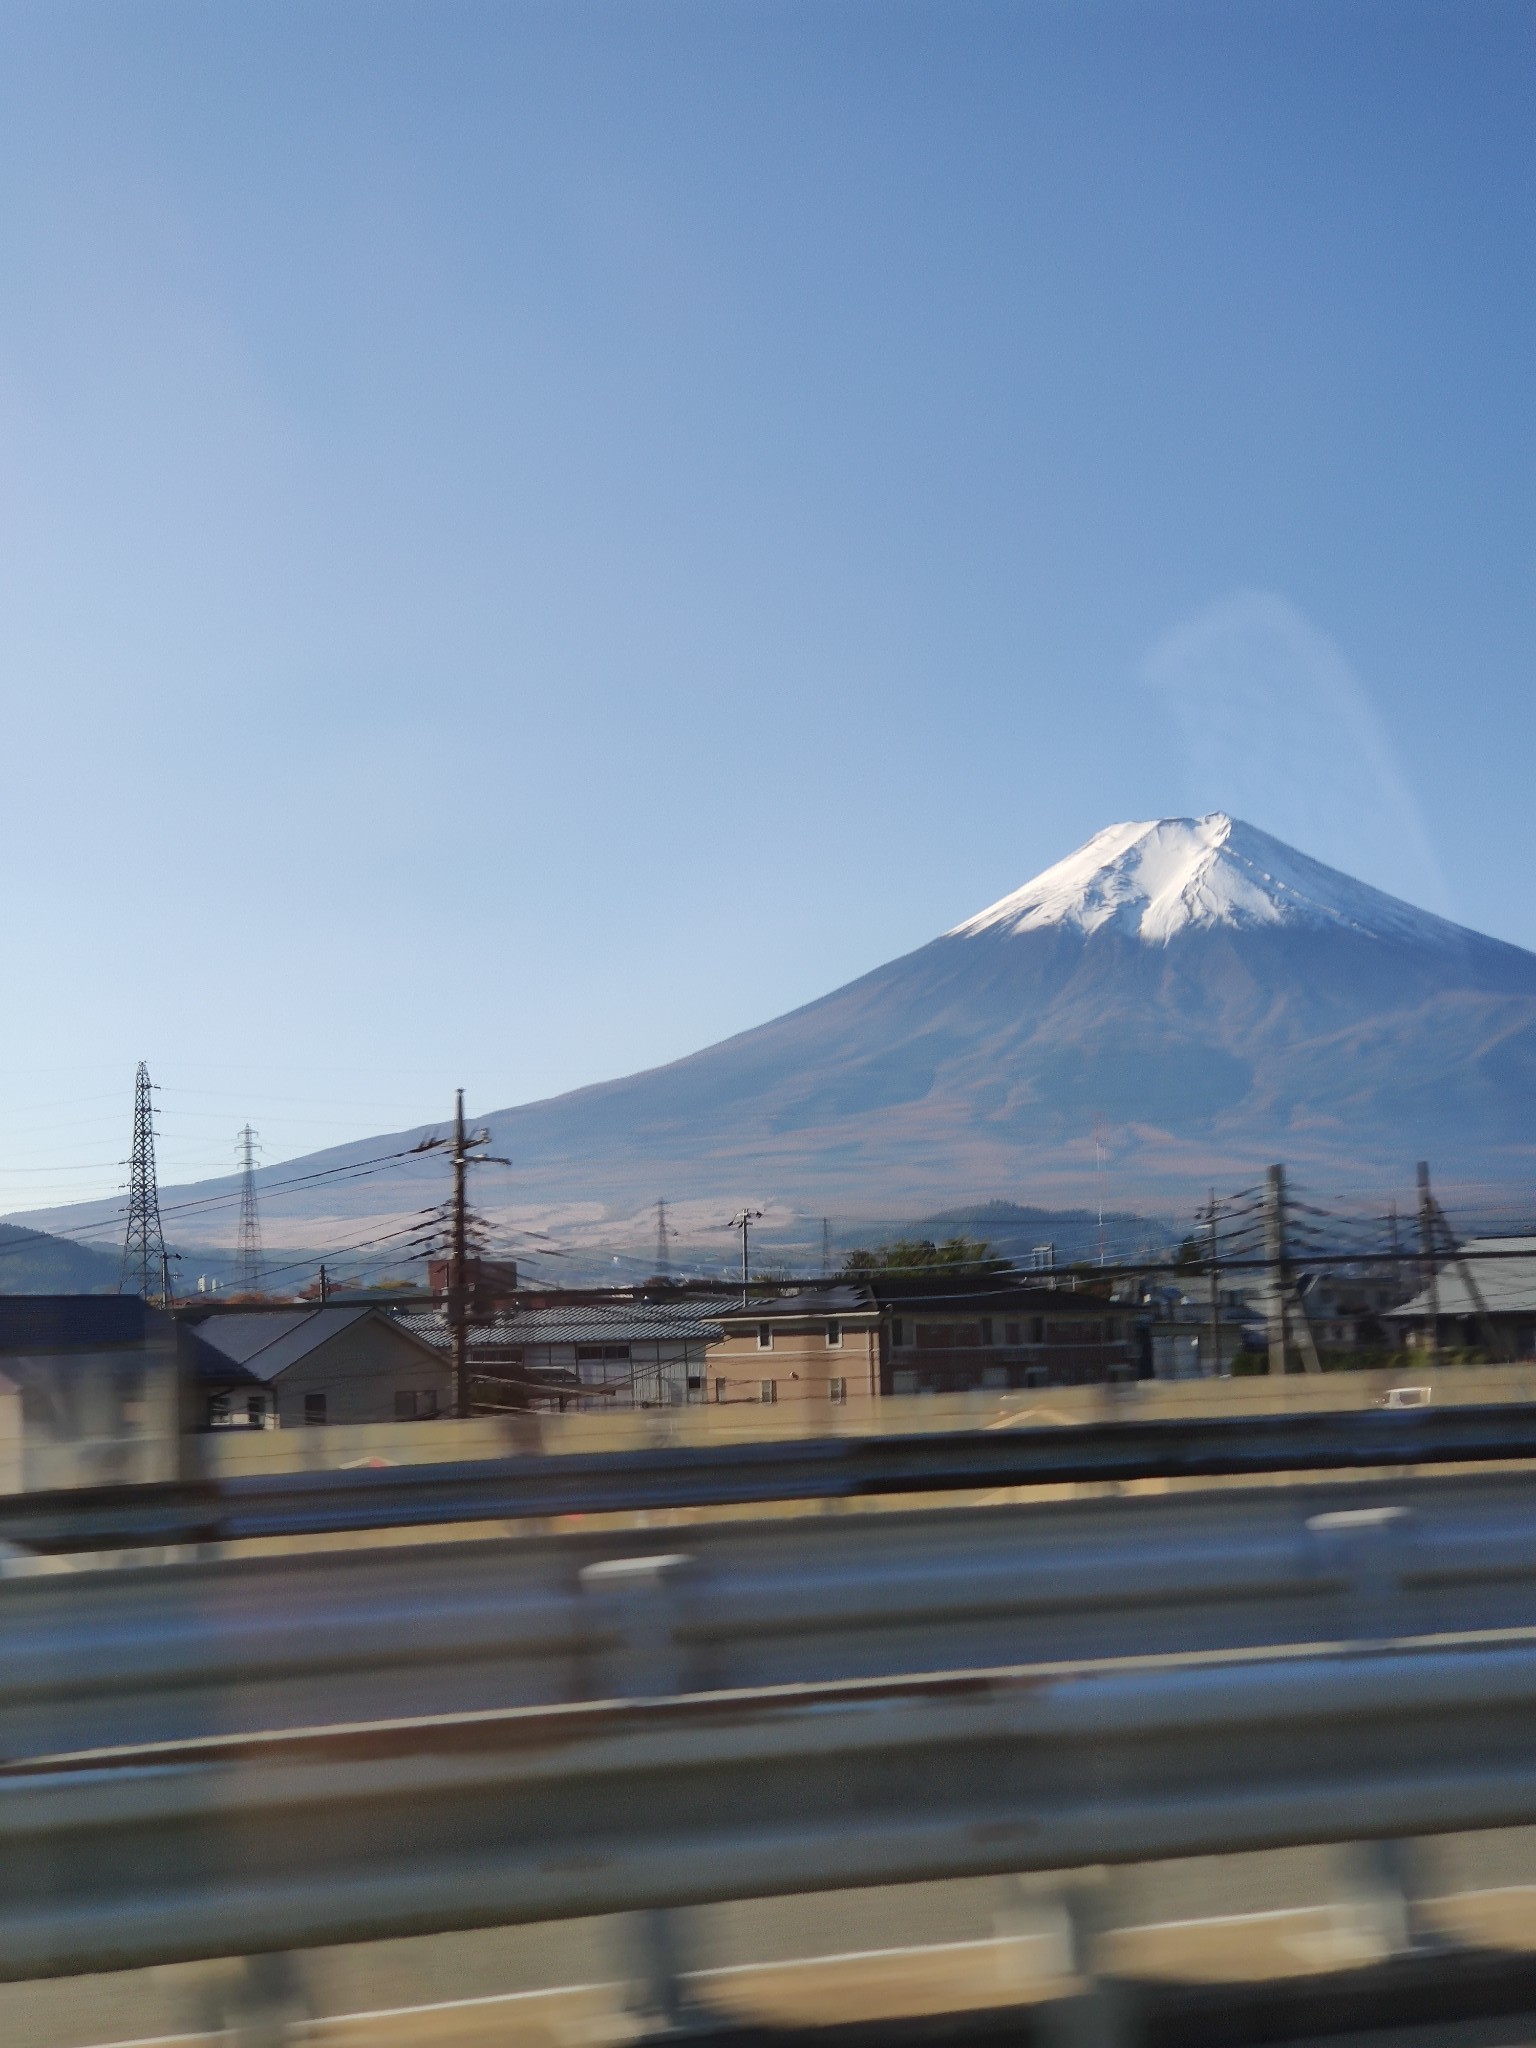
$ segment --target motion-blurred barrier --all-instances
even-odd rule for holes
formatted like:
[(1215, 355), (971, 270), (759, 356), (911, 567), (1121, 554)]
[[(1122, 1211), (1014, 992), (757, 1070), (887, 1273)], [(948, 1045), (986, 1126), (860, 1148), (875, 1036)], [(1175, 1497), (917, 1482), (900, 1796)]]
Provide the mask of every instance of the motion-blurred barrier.
[(36, 1760), (0, 1768), (0, 1976), (27, 1977), (808, 1890), (1474, 1829), (1536, 1820), (1536, 1646), (1520, 1644), (1288, 1657), (1170, 1668), (964, 1675), (493, 1713)]
[(1060, 1427), (960, 1431), (898, 1437), (835, 1437), (332, 1472), (315, 1472), (198, 1483), (98, 1487), (0, 1498), (0, 1540), (42, 1552), (65, 1553), (561, 1516), (1098, 1483), (1524, 1461), (1536, 1458), (1536, 1404), (1166, 1420), (1128, 1419)]
[(1536, 1623), (1536, 1499), (1523, 1472), (965, 1508), (705, 1522), (665, 1533), (678, 1554), (658, 1573), (643, 1562), (659, 1543), (656, 1529), (232, 1557), (128, 1569), (55, 1572), (0, 1581), (0, 1755), (12, 1758), (66, 1748), (483, 1708), (1148, 1655), (1176, 1655), (1516, 1629)]

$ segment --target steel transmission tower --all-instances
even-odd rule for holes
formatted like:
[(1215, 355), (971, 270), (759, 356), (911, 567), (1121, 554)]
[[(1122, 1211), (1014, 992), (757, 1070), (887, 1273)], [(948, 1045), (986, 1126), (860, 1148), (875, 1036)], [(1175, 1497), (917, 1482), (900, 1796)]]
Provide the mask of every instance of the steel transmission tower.
[(657, 1199), (657, 1227), (655, 1269), (655, 1276), (664, 1279), (670, 1278), (669, 1240), (672, 1234), (666, 1215), (666, 1204), (664, 1199)]
[(243, 1292), (259, 1292), (262, 1279), (263, 1255), (254, 1172), (257, 1135), (248, 1123), (237, 1136), (242, 1158), (240, 1211), (236, 1253), (236, 1287)]
[(170, 1300), (169, 1266), (159, 1210), (155, 1160), (153, 1091), (145, 1061), (137, 1066), (127, 1222), (118, 1292), (139, 1292), (146, 1301), (157, 1297), (164, 1307)]

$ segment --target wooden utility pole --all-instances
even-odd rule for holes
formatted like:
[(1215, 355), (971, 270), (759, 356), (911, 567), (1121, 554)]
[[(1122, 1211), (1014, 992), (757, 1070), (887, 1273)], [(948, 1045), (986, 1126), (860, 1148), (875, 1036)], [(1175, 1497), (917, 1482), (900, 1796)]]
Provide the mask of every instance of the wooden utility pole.
[[(468, 1167), (477, 1164), (510, 1164), (509, 1160), (490, 1155), (481, 1149), (491, 1141), (489, 1129), (467, 1130), (464, 1112), (464, 1090), (457, 1089), (453, 1136), (447, 1143), (453, 1169), (453, 1187), (449, 1207), (449, 1273), (445, 1307), (452, 1348), (455, 1416), (467, 1419), (471, 1413), (468, 1337), (475, 1307), (470, 1278), (472, 1218), (468, 1201)], [(416, 1149), (440, 1149), (443, 1141), (435, 1136)]]
[(456, 1090), (455, 1124), (451, 1152), (453, 1175), (450, 1266), (446, 1305), (452, 1348), (455, 1415), (463, 1420), (470, 1416), (470, 1390), (468, 1364), (468, 1231), (467, 1183), (468, 1147), (464, 1115), (463, 1088)]
[(1266, 1309), (1268, 1344), (1268, 1373), (1284, 1376), (1287, 1368), (1285, 1313), (1286, 1268), (1285, 1263), (1285, 1186), (1283, 1165), (1275, 1164), (1267, 1168), (1264, 1201), (1264, 1247), (1267, 1270)]
[(1435, 1221), (1428, 1162), (1420, 1161), (1417, 1167), (1418, 1197), (1418, 1218), (1421, 1258), (1423, 1262), (1429, 1299), (1429, 1363), (1432, 1369), (1439, 1364), (1439, 1305), (1438, 1272), (1435, 1257)]
[(1219, 1310), (1219, 1279), (1218, 1212), (1215, 1191), (1211, 1188), (1208, 1214), (1209, 1274), (1209, 1318), (1213, 1374), (1220, 1376), (1222, 1368)]

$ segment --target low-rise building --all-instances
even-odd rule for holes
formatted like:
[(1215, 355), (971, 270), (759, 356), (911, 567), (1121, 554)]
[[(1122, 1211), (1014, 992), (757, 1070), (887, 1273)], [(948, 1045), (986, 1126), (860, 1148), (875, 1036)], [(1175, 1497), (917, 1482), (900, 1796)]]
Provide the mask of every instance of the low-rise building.
[(367, 1305), (270, 1305), (216, 1309), (185, 1320), (185, 1334), (204, 1401), (204, 1427), (283, 1427), (421, 1420), (452, 1412), (452, 1371), (446, 1358), (398, 1319)]
[(1161, 1380), (1227, 1376), (1246, 1355), (1262, 1349), (1264, 1340), (1263, 1319), (1237, 1292), (1219, 1293), (1213, 1314), (1209, 1296), (1187, 1293), (1176, 1287), (1142, 1288), (1137, 1303), (1140, 1312), (1137, 1324), (1152, 1377)]
[[(718, 1312), (724, 1301), (688, 1295), (650, 1298), (573, 1290), (569, 1300), (552, 1293), (529, 1296), (472, 1324), (467, 1337), (473, 1408), (478, 1412), (520, 1408), (605, 1413), (623, 1409), (679, 1406), (707, 1399), (706, 1360), (721, 1334)], [(401, 1314), (400, 1324), (447, 1359), (451, 1354), (451, 1333), (444, 1313), (439, 1310)]]
[(756, 1298), (719, 1315), (720, 1337), (708, 1356), (709, 1392), (714, 1402), (805, 1402), (821, 1408), (874, 1401), (881, 1392), (881, 1309), (868, 1285), (830, 1284), (824, 1287)]
[(27, 1489), (171, 1479), (179, 1474), (185, 1376), (174, 1321), (136, 1295), (0, 1296), (0, 1372), (9, 1390), (4, 1395), (7, 1484)]
[(1061, 1279), (1054, 1285), (1031, 1284), (1008, 1275), (978, 1277), (919, 1274), (878, 1276), (871, 1284), (881, 1313), (883, 1332), (882, 1386), (894, 1395), (1095, 1383), (1138, 1376), (1131, 1313), (1125, 1305)]
[(1477, 1349), (1510, 1359), (1536, 1358), (1536, 1237), (1485, 1237), (1468, 1240), (1460, 1246), (1461, 1259), (1441, 1264), (1433, 1293), (1427, 1286), (1385, 1317), (1411, 1348), (1428, 1348), (1432, 1341), (1447, 1349)]

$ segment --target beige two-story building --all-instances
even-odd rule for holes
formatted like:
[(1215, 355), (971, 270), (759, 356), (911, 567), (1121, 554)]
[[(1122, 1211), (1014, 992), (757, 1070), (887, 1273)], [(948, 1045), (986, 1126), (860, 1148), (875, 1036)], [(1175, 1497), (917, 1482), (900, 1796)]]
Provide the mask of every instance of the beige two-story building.
[(803, 1403), (814, 1409), (869, 1402), (880, 1396), (880, 1311), (869, 1288), (855, 1284), (831, 1284), (815, 1290), (761, 1299), (716, 1315), (722, 1335), (708, 1353), (709, 1396), (714, 1402)]

